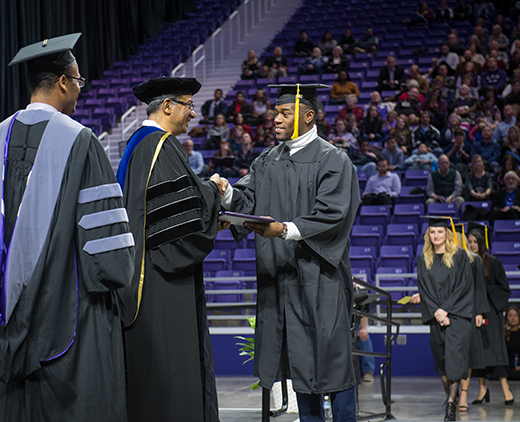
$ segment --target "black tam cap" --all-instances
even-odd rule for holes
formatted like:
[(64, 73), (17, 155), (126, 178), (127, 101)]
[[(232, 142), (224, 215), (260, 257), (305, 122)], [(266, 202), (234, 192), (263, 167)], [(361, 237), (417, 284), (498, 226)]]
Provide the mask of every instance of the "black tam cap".
[(61, 75), (77, 61), (71, 51), (82, 34), (80, 32), (53, 38), (29, 45), (21, 48), (9, 64), (11, 66), (24, 62), (27, 64), (27, 76), (31, 85), (36, 84), (54, 75)]
[(443, 216), (421, 216), (421, 218), (425, 218), (429, 219), (428, 224), (429, 222), (429, 227), (443, 227), (451, 230), (455, 230), (455, 226), (452, 222), (459, 219), (450, 217)]
[(299, 102), (311, 106), (317, 114), (319, 107), (319, 101), (317, 91), (318, 88), (329, 88), (329, 85), (319, 84), (278, 84), (276, 85), (268, 85), (269, 88), (278, 88), (280, 89), (278, 97), (275, 104), (278, 105), (296, 103), (296, 96), (299, 88), (300, 97)]
[(477, 231), (484, 237), (487, 249), (489, 249), (489, 239), (490, 235), (489, 232), (490, 228), (485, 224), (478, 223), (471, 220), (468, 224), (468, 235), (475, 231)]
[(201, 89), (201, 84), (194, 78), (157, 77), (149, 80), (133, 88), (134, 95), (142, 102), (149, 104), (153, 101), (159, 99), (165, 99), (173, 96), (190, 95), (194, 95)]

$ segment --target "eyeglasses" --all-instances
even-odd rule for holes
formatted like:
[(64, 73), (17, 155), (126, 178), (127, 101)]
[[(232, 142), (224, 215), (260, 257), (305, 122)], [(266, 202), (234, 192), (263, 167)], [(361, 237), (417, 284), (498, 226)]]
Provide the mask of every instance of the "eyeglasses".
[[(78, 80), (78, 84), (79, 88), (83, 88), (84, 87), (86, 82), (86, 78), (73, 76), (71, 75), (63, 74), (65, 77), (73, 79)], [(58, 78), (54, 81), (56, 84), (59, 80), (59, 78)]]
[(177, 100), (171, 99), (170, 97), (170, 101), (177, 103), (186, 107), (190, 109), (190, 111), (194, 111), (194, 103), (192, 102), (190, 103)]

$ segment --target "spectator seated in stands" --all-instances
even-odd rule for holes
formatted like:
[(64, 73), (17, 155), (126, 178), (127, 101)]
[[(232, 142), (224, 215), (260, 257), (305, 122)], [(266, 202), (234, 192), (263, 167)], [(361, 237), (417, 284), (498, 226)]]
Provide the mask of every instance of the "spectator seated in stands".
[(486, 123), (493, 131), (501, 122), (501, 113), (499, 108), (496, 104), (496, 99), (494, 93), (488, 92), (484, 97), (482, 101), (478, 103), (475, 115), (475, 121), (478, 124), (470, 130), (470, 136), (474, 138), (476, 130), (479, 130), (479, 124)]
[(378, 79), (378, 84), (376, 90), (380, 92), (384, 90), (401, 90), (401, 85), (405, 83), (406, 77), (405, 72), (403, 66), (396, 65), (395, 57), (389, 55), (386, 60), (386, 65), (380, 69), (380, 73)]
[(404, 25), (408, 26), (408, 28), (419, 26), (428, 26), (435, 17), (435, 13), (429, 8), (426, 2), (420, 2), (419, 9), (410, 19), (406, 19), (402, 21)]
[(346, 28), (342, 37), (338, 42), (338, 45), (341, 46), (344, 54), (353, 54), (354, 52), (354, 48), (357, 44), (357, 40), (354, 37), (350, 28)]
[(430, 89), (439, 88), (442, 90), (442, 98), (449, 104), (454, 96), (455, 81), (453, 77), (447, 76), (447, 68), (446, 64), (442, 63), (437, 69), (437, 75), (433, 79), (430, 85)]
[(327, 57), (323, 56), (320, 47), (314, 47), (311, 56), (305, 59), (299, 64), (298, 69), (298, 78), (302, 75), (310, 75), (315, 74), (319, 75), (321, 80), (322, 75), (327, 64)]
[(238, 169), (238, 173), (239, 177), (242, 177), (249, 173), (250, 166), (252, 162), (255, 158), (259, 156), (259, 152), (252, 147), (252, 139), (246, 132), (243, 136), (241, 147), (238, 151), (235, 156), (235, 164)]
[(327, 139), (330, 141), (333, 141), (334, 145), (345, 148), (351, 148), (357, 150), (359, 147), (358, 142), (359, 136), (359, 132), (355, 119), (352, 115), (346, 116), (350, 121), (350, 127), (347, 123), (345, 119), (340, 118), (336, 118), (335, 122), (335, 126), (331, 134)]
[(310, 57), (312, 53), (314, 47), (314, 43), (308, 38), (308, 34), (305, 30), (301, 30), (298, 41), (295, 43), (294, 52), (294, 57)]
[(214, 125), (206, 132), (206, 141), (202, 149), (206, 150), (219, 149), (221, 141), (227, 141), (230, 136), (230, 131), (227, 126), (225, 116), (222, 114), (218, 114), (215, 116)]
[(371, 98), (369, 102), (366, 107), (367, 112), (371, 106), (376, 106), (379, 114), (384, 121), (387, 118), (390, 107), (390, 104), (382, 101), (380, 93), (377, 91), (373, 91), (371, 94)]
[(520, 366), (518, 362), (520, 358), (520, 310), (515, 306), (511, 306), (506, 311), (505, 315), (504, 328), (509, 365), (505, 368), (507, 372), (507, 376), (508, 380), (520, 380)]
[[(481, 87), (480, 78), (479, 74), (476, 71), (474, 62), (468, 61), (463, 64), (464, 68), (463, 70), (456, 79), (455, 88), (460, 88), (462, 84), (467, 84), (472, 90), (474, 96), (478, 97), (478, 91)], [(469, 77), (470, 83), (466, 83), (468, 82), (463, 80)], [(477, 94), (474, 93), (477, 92)]]
[(357, 96), (354, 94), (348, 94), (346, 98), (346, 107), (340, 110), (337, 116), (339, 118), (345, 119), (348, 114), (354, 114), (357, 124), (361, 122), (363, 117), (363, 109), (359, 106), (356, 105), (358, 100)]
[(447, 123), (447, 107), (446, 103), (442, 98), (442, 92), (440, 88), (436, 88), (431, 91), (430, 95), (427, 100), (424, 101), (419, 108), (419, 112), (429, 112), (431, 119), (431, 123), (434, 127), (438, 128), (442, 128), (446, 127)]
[(470, 155), (472, 157), (477, 154), (481, 156), (486, 166), (487, 170), (495, 174), (497, 174), (499, 170), (500, 152), (501, 154), (500, 145), (492, 141), (493, 132), (487, 124), (483, 124), (481, 131), (481, 139), (475, 141), (471, 148)]
[[(514, 80), (511, 84), (511, 92), (507, 95), (505, 97), (505, 104), (508, 105), (512, 105), (517, 107), (517, 109), (520, 108), (520, 80)], [(517, 73), (520, 77), (520, 69), (519, 68)]]
[(245, 97), (243, 91), (238, 91), (236, 94), (236, 98), (234, 102), (228, 108), (227, 114), (226, 116), (229, 122), (234, 123), (236, 118), (239, 113), (243, 116), (245, 122), (247, 122), (250, 117), (252, 113), (252, 109), (250, 105), (245, 101)]
[(437, 203), (456, 203), (460, 212), (460, 210), (465, 198), (462, 197), (463, 187), (462, 179), (458, 171), (450, 168), (450, 163), (449, 158), (443, 154), (438, 157), (438, 170), (433, 172), (428, 176), (427, 189), (427, 197), (426, 204)]
[(194, 145), (192, 139), (188, 139), (184, 141), (183, 146), (188, 156), (189, 164), (192, 169), (197, 176), (201, 176), (205, 170), (205, 166), (203, 157), (200, 152), (194, 150)]
[(382, 131), (383, 121), (379, 115), (378, 111), (376, 106), (372, 106), (368, 109), (367, 116), (363, 120), (360, 126), (360, 132), (363, 140), (365, 139), (371, 142), (375, 142), (382, 141)]
[(460, 128), (464, 132), (465, 142), (464, 140), (465, 147), (467, 146), (471, 149), (471, 140), (467, 131), (464, 127), (461, 126), (461, 120), (460, 116), (455, 113), (449, 115), (448, 126), (441, 130), (440, 140), (439, 144), (441, 148), (443, 148), (445, 152), (451, 148), (451, 144), (455, 142), (455, 130)]
[(438, 58), (432, 60), (432, 65), (437, 68), (443, 63), (447, 65), (448, 76), (453, 76), (459, 64), (459, 56), (454, 52), (450, 51), (450, 46), (446, 43), (440, 44), (440, 54)]
[(270, 109), (265, 112), (263, 116), (264, 120), (257, 128), (255, 140), (255, 147), (265, 147), (265, 141), (268, 136), (275, 137), (275, 123), (274, 125), (275, 114), (274, 110)]
[[(470, 74), (465, 74), (467, 75), (462, 75), (460, 79), (456, 81), (455, 97), (459, 96), (461, 86), (463, 85), (467, 85), (470, 89), (470, 96), (475, 98), (479, 98), (480, 96), (479, 92), (480, 90), (475, 85), (473, 81), (474, 80)], [(480, 79), (478, 79), (479, 83), (480, 85)]]
[(503, 119), (494, 130), (492, 138), (493, 142), (500, 142), (504, 141), (510, 128), (516, 124), (516, 120), (515, 111), (512, 105), (506, 105), (503, 109)]
[(326, 30), (328, 31), (325, 31), (318, 45), (323, 55), (328, 57), (332, 55), (332, 52), (334, 48), (337, 44), (337, 40), (333, 39), (332, 33), (330, 30)]
[(264, 77), (268, 78), (272, 78), (283, 77), (287, 76), (287, 67), (288, 65), (287, 58), (283, 56), (283, 51), (280, 46), (276, 46), (273, 50), (273, 56), (267, 58), (264, 63), (263, 69), (263, 73)]
[[(235, 126), (242, 126), (244, 132), (245, 132), (249, 133), (252, 138), (253, 136), (253, 132), (252, 127), (244, 123), (244, 117), (242, 113), (237, 113), (235, 117), (235, 123), (234, 121)], [(232, 135), (233, 134), (233, 130), (232, 129), (231, 134)]]
[(337, 45), (333, 50), (332, 56), (329, 58), (324, 71), (327, 73), (338, 73), (343, 70), (348, 71), (349, 70), (350, 62), (348, 58), (344, 55), (343, 50), (341, 46)]
[[(403, 84), (402, 88), (407, 90), (399, 94), (397, 102), (398, 101), (404, 101), (408, 99), (409, 99), (409, 91), (411, 88), (415, 88), (419, 89), (419, 84), (416, 80), (412, 79), (408, 81), (405, 87)], [(419, 102), (423, 103), (425, 99), (425, 97), (419, 91), (418, 98)]]
[(453, 52), (459, 56), (463, 56), (465, 50), (465, 46), (460, 43), (454, 31), (456, 32), (457, 31), (453, 29), (451, 33), (447, 35), (447, 43), (449, 47), (451, 52)]
[(463, 55), (459, 59), (459, 63), (456, 69), (455, 74), (456, 79), (461, 75), (466, 74), (466, 64), (470, 62), (474, 64), (474, 72), (479, 75), (482, 73), (482, 65), (478, 62), (472, 61), (473, 55), (472, 51), (468, 48), (469, 49), (465, 49)]
[(232, 129), (230, 133), (230, 137), (228, 141), (233, 152), (236, 152), (240, 148), (243, 134), (246, 133), (243, 126), (241, 125), (235, 125), (233, 129)]
[(499, 173), (496, 179), (496, 190), (499, 190), (505, 187), (505, 183), (504, 178), (506, 173), (510, 171), (514, 171), (517, 175), (520, 180), (520, 169), (511, 155), (506, 154), (503, 158), (501, 162), (501, 168)]
[(243, 61), (241, 69), (242, 69), (241, 79), (245, 80), (250, 79), (256, 79), (262, 76), (262, 65), (260, 61), (257, 57), (255, 51), (251, 49), (248, 52), (247, 59)]
[(437, 10), (435, 14), (435, 21), (438, 22), (444, 22), (451, 23), (454, 18), (454, 13), (452, 9), (448, 7), (448, 5), (446, 0), (440, 0), (438, 9)]
[[(519, 69), (520, 63), (520, 40), (515, 41), (515, 46), (518, 46), (512, 54), (511, 58), (508, 63), (508, 67), (506, 73), (509, 79), (510, 78), (515, 78), (515, 70)], [(505, 88), (502, 95), (506, 95), (510, 92), (508, 91), (507, 93)]]
[(455, 129), (453, 142), (451, 142), (444, 147), (444, 152), (448, 157), (453, 168), (457, 170), (461, 175), (464, 178), (468, 172), (468, 165), (470, 161), (470, 156), (471, 144), (465, 144), (466, 134), (460, 127)]
[(404, 166), (404, 154), (402, 150), (397, 147), (396, 139), (392, 135), (385, 141), (386, 148), (384, 148), (381, 154), (381, 157), (387, 160), (388, 165), (388, 169), (392, 171), (397, 170), (403, 170)]
[(457, 7), (454, 11), (454, 16), (456, 20), (460, 20), (462, 21), (466, 20), (470, 20), (472, 16), (472, 7), (468, 4), (468, 0), (459, 0), (459, 3)]
[(416, 118), (419, 114), (419, 107), (421, 103), (418, 98), (419, 94), (418, 88), (412, 87), (408, 92), (409, 97), (405, 100), (398, 102), (395, 108), (395, 110), (399, 115), (403, 114), (407, 116), (411, 119)]
[(398, 115), (396, 124), (395, 128), (390, 131), (391, 136), (395, 138), (399, 147), (405, 154), (409, 151), (411, 151), (412, 146), (411, 137), (411, 131), (409, 127), (408, 121), (408, 117), (404, 115)]
[(463, 84), (460, 88), (458, 93), (454, 99), (449, 103), (448, 110), (449, 114), (454, 113), (461, 117), (463, 120), (472, 122), (478, 105), (478, 100), (470, 95), (470, 86)]
[(520, 193), (518, 187), (520, 181), (517, 175), (514, 171), (510, 171), (504, 176), (505, 188), (494, 192), (493, 195), (492, 208), (490, 216), (491, 225), (496, 219), (507, 220), (515, 220), (520, 219)]
[(326, 140), (328, 140), (331, 133), (332, 127), (330, 123), (326, 121), (326, 115), (323, 109), (320, 108), (318, 111), (317, 116), (316, 124), (318, 133), (319, 134), (317, 135)]
[(341, 70), (338, 75), (337, 79), (333, 84), (331, 88), (330, 99), (330, 104), (346, 104), (348, 96), (352, 94), (356, 96), (356, 103), (359, 96), (359, 91), (357, 86), (350, 79), (348, 72), (344, 70)]
[(377, 48), (379, 43), (379, 39), (373, 35), (373, 31), (371, 27), (367, 27), (365, 30), (365, 35), (362, 39), (358, 40), (357, 44), (354, 48), (354, 54), (361, 53), (372, 53), (377, 56)]
[(203, 118), (200, 122), (201, 124), (212, 123), (216, 115), (219, 114), (226, 115), (228, 107), (224, 100), (222, 99), (223, 93), (222, 89), (216, 89), (214, 93), (214, 99), (206, 101), (201, 108)]
[(251, 104), (252, 110), (251, 116), (249, 117), (248, 121), (252, 126), (256, 126), (260, 124), (264, 121), (264, 114), (269, 110), (271, 110), (271, 102), (267, 97), (263, 89), (258, 89), (254, 96), (253, 100)]
[(388, 166), (388, 161), (384, 158), (380, 158), (377, 162), (377, 169), (378, 173), (370, 177), (367, 182), (362, 197), (362, 205), (389, 205), (393, 206), (395, 203), (395, 199), (398, 198), (401, 192), (401, 182), (398, 175), (389, 171)]
[(498, 45), (500, 50), (504, 50), (508, 49), (510, 43), (508, 37), (502, 33), (502, 29), (500, 25), (496, 24), (492, 27), (492, 31), (488, 39), (488, 45), (491, 49), (491, 44), (495, 41)]
[(489, 86), (493, 86), (500, 94), (504, 88), (506, 84), (507, 78), (506, 72), (498, 67), (496, 58), (490, 57), (487, 61), (487, 70), (482, 73), (481, 80), (481, 84), (482, 88), (486, 88)]
[(209, 168), (211, 173), (217, 173), (225, 177), (237, 177), (237, 171), (235, 167), (235, 158), (229, 142), (223, 140), (220, 144), (219, 151), (210, 159)]
[(481, 156), (477, 154), (471, 158), (471, 171), (465, 181), (466, 194), (465, 195), (467, 201), (486, 201), (491, 199), (491, 195), (493, 191), (493, 177), (491, 173), (486, 172), (484, 162)]
[(483, 66), (483, 71), (485, 71), (489, 70), (489, 65), (488, 61), (491, 57), (495, 59), (497, 64), (497, 68), (504, 71), (507, 76), (507, 70), (506, 61), (508, 60), (508, 56), (502, 57), (500, 51), (499, 53), (498, 48), (494, 49), (490, 49), (487, 59)]
[(408, 169), (415, 170), (432, 170), (432, 163), (436, 163), (438, 161), (436, 156), (433, 153), (429, 152), (427, 146), (424, 144), (418, 144), (417, 152), (413, 154), (404, 161), (404, 163)]
[(419, 89), (420, 95), (421, 93), (424, 97), (429, 91), (429, 83), (427, 79), (421, 76), (418, 65), (412, 65), (410, 68), (410, 77), (406, 82), (408, 87), (409, 82), (413, 80), (417, 81)]
[(494, 17), (495, 9), (492, 3), (484, 0), (479, 0), (481, 1), (476, 1), (474, 7), (474, 13), (473, 15), (474, 19), (479, 18), (486, 19)]
[(483, 46), (487, 45), (487, 38), (489, 34), (487, 30), (483, 27), (484, 22), (483, 20), (475, 25), (473, 33), (469, 40), (475, 42), (477, 46), (480, 53), (484, 53), (485, 47)]
[(420, 123), (415, 129), (412, 133), (412, 145), (415, 149), (419, 144), (425, 144), (430, 151), (437, 155), (441, 154), (443, 150), (439, 147), (440, 135), (440, 131), (434, 127), (430, 124), (431, 120), (430, 114), (426, 111), (420, 112)]
[(483, 49), (481, 47), (477, 37), (474, 35), (470, 37), (470, 41), (468, 44), (468, 50), (470, 50), (472, 55), (470, 60), (476, 64), (476, 65), (480, 66), (480, 69), (477, 68), (479, 72), (479, 75), (481, 75), (484, 66), (486, 62), (486, 60), (482, 53)]
[(505, 155), (511, 155), (515, 160), (517, 164), (520, 164), (520, 146), (519, 131), (520, 129), (516, 126), (512, 126), (509, 130), (505, 140), (501, 146), (501, 162)]
[[(395, 111), (392, 111), (388, 112), (387, 117), (384, 121), (382, 129), (383, 137), (383, 139), (387, 139), (390, 134), (391, 130), (395, 128), (397, 123), (397, 114)], [(382, 118), (381, 114), (380, 115)]]
[(358, 173), (366, 173), (369, 178), (375, 173), (376, 169), (377, 157), (374, 153), (370, 151), (370, 146), (368, 140), (361, 140), (359, 143), (359, 151), (352, 148), (348, 149), (352, 162), (355, 166)]

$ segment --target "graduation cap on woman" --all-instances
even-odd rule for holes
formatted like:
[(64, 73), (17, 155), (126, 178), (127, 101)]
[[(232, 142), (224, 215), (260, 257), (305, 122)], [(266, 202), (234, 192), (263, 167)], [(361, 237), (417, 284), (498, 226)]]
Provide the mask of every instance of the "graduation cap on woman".
[(71, 51), (82, 34), (80, 33), (74, 33), (58, 37), (47, 39), (21, 48), (9, 64), (8, 66), (12, 66), (24, 62), (27, 64), (27, 77), (31, 85), (36, 85), (40, 82), (54, 75), (61, 75), (77, 61)]
[(427, 215), (419, 217), (424, 218), (430, 219), (428, 220), (429, 227), (443, 227), (450, 230), (454, 233), (455, 243), (458, 247), (458, 240), (456, 234), (456, 230), (454, 221), (459, 219), (447, 216), (432, 216)]
[(471, 220), (468, 224), (468, 236), (472, 231), (477, 231), (484, 237), (485, 241), (486, 248), (489, 250), (489, 227), (485, 224), (477, 223)]
[(280, 89), (275, 105), (291, 104), (295, 104), (294, 132), (290, 139), (295, 139), (299, 137), (298, 131), (299, 119), (299, 104), (305, 104), (311, 107), (316, 113), (318, 112), (320, 103), (317, 92), (317, 88), (329, 88), (329, 85), (319, 84), (301, 84), (272, 84), (267, 86), (270, 88), (276, 88)]

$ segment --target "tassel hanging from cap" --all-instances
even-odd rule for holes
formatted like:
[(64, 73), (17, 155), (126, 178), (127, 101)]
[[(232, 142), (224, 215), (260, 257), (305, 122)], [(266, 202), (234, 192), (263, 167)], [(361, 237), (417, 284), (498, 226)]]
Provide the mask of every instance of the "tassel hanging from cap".
[(297, 139), (299, 136), (298, 130), (299, 124), (299, 116), (300, 112), (299, 108), (300, 102), (300, 98), (302, 98), (302, 96), (300, 93), (300, 84), (297, 84), (297, 91), (295, 97), (295, 112), (294, 125), (294, 129), (293, 133), (291, 137), (291, 140)]

